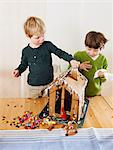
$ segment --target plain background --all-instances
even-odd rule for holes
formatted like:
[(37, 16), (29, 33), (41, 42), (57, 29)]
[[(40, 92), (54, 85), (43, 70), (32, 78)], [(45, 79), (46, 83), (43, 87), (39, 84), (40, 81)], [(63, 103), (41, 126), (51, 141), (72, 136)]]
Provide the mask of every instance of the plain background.
[[(30, 0), (26, 1), (18, 0), (13, 0), (15, 1), (10, 0), (6, 1), (6, 0), (2, 1), (0, 0), (0, 98), (26, 97), (27, 90), (25, 87), (27, 86), (26, 81), (27, 70), (20, 78), (16, 79), (11, 76), (12, 71), (19, 65), (21, 56), (22, 49), (27, 45), (29, 41), (24, 34), (23, 25), (26, 19), (30, 16), (35, 16), (39, 17), (43, 19), (46, 25), (46, 39), (51, 41), (58, 47), (64, 50), (73, 55), (77, 50), (85, 50), (84, 44), (84, 40), (86, 33), (92, 30), (102, 32), (106, 37), (110, 41), (106, 45), (102, 53), (107, 57), (109, 65), (109, 72), (113, 73), (113, 50), (112, 45), (113, 11), (113, 5), (112, 1), (95, 1), (91, 0), (89, 1), (63, 0), (65, 1), (59, 0), (34, 0), (36, 1)], [(113, 90), (113, 82), (107, 81), (103, 86), (102, 94), (107, 96), (113, 96), (112, 92)], [(53, 55), (53, 64), (60, 65), (62, 72), (67, 68), (68, 63), (63, 60), (61, 60), (57, 57)]]

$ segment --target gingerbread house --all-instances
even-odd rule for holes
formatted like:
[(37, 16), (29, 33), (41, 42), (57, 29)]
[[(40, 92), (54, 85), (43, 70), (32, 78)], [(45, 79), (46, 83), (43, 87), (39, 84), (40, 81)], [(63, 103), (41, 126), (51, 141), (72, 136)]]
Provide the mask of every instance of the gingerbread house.
[(55, 114), (55, 110), (56, 98), (57, 92), (60, 88), (61, 90), (61, 106), (60, 110), (62, 111), (62, 107), (63, 109), (64, 107), (65, 91), (68, 91), (71, 95), (71, 106), (70, 115), (76, 115), (77, 120), (79, 120), (82, 114), (82, 109), (84, 105), (84, 101), (85, 99), (84, 95), (85, 91), (85, 88), (87, 84), (87, 79), (77, 70), (71, 69), (70, 67), (70, 69), (66, 71), (60, 75), (48, 86), (46, 90), (48, 90), (49, 102), (49, 115), (51, 115)]

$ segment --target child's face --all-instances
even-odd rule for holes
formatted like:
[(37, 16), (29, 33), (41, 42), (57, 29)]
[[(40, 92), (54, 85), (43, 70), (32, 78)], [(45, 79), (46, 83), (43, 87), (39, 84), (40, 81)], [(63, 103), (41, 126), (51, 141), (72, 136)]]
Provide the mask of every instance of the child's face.
[(35, 46), (41, 45), (44, 41), (44, 34), (42, 34), (39, 36), (33, 35), (30, 39), (32, 44), (37, 45)]
[(102, 50), (99, 48), (97, 49), (86, 47), (86, 51), (89, 56), (93, 57), (97, 56), (100, 52)]

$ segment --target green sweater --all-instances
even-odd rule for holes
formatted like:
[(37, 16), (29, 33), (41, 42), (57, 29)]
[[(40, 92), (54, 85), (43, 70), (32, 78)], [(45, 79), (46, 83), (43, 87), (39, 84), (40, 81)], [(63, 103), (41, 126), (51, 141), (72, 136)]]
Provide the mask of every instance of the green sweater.
[(46, 85), (52, 82), (53, 80), (53, 73), (52, 58), (51, 54), (53, 53), (54, 54), (58, 56), (58, 57), (63, 59), (69, 62), (73, 59), (74, 59), (71, 54), (69, 54), (62, 50), (56, 47), (52, 42), (48, 41), (44, 41), (42, 45), (40, 47), (36, 48), (31, 48), (29, 45), (25, 47), (22, 51), (21, 63), (20, 64), (17, 69), (19, 70), (20, 75), (25, 71), (28, 66), (29, 68), (29, 72), (27, 81), (29, 85), (35, 86)]
[(88, 72), (83, 70), (80, 70), (81, 73), (88, 79), (88, 83), (86, 89), (86, 93), (85, 93), (87, 97), (99, 95), (101, 94), (101, 89), (102, 81), (103, 83), (106, 79), (105, 78), (101, 78), (99, 77), (94, 79), (94, 75), (97, 70), (102, 69), (107, 69), (108, 65), (106, 58), (101, 53), (96, 60), (94, 60), (85, 52), (87, 51), (79, 51), (74, 54), (74, 58), (76, 58), (76, 60), (80, 61), (80, 63), (84, 62), (85, 61), (90, 61), (90, 63), (92, 66), (92, 67)]

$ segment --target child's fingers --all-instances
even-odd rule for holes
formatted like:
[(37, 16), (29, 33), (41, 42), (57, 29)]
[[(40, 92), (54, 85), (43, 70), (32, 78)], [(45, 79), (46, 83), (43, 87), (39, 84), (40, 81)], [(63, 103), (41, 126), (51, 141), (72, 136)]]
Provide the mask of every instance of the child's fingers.
[(15, 77), (19, 77), (19, 73), (15, 74), (14, 78)]
[(104, 77), (104, 73), (100, 71), (98, 73), (99, 78), (100, 77)]
[(92, 67), (92, 65), (88, 64), (86, 64), (85, 67), (91, 69)]
[(12, 74), (14, 77), (18, 77), (19, 75), (19, 74), (18, 70), (14, 70)]
[(15, 72), (14, 70), (13, 75), (16, 75), (16, 71)]
[(85, 65), (88, 65), (93, 66), (89, 63), (84, 62)]
[(87, 73), (89, 70), (85, 68), (84, 69)]
[(13, 71), (12, 74), (12, 76), (15, 76), (15, 71)]
[(90, 64), (90, 61), (84, 61), (84, 63), (89, 64)]
[(89, 64), (89, 61), (86, 61), (80, 64), (80, 69), (82, 69), (86, 71), (89, 71), (90, 68), (91, 70), (92, 66), (93, 65)]

